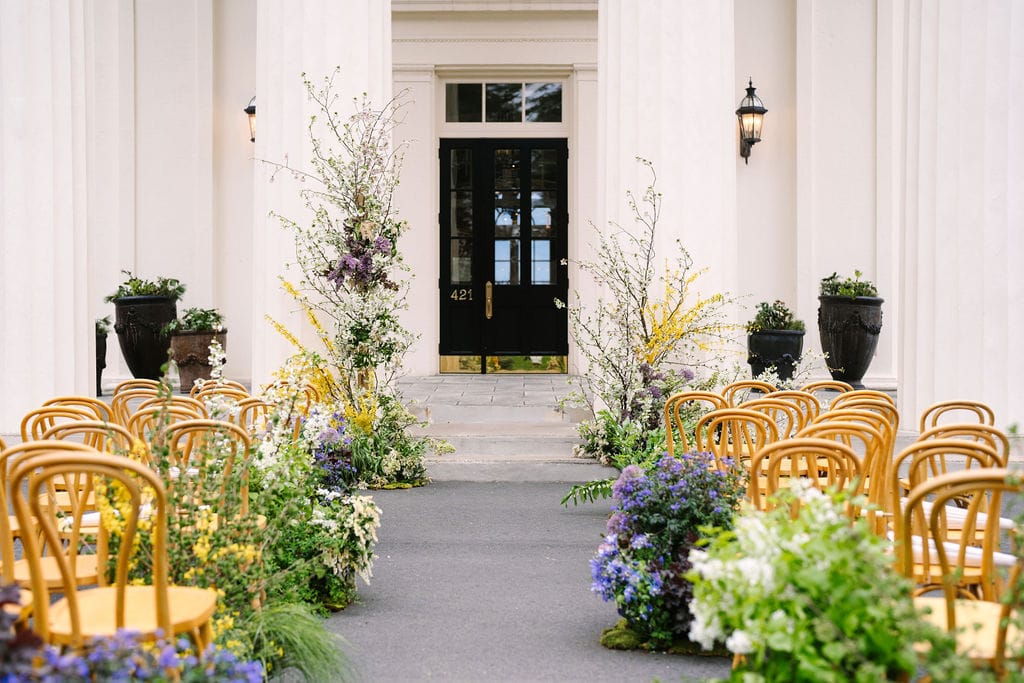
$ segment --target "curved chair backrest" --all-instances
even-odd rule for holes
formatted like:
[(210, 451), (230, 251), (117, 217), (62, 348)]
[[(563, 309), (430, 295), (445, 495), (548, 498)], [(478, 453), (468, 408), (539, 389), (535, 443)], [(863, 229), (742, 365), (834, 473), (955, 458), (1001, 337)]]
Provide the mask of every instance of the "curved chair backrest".
[(26, 441), (41, 439), (46, 430), (56, 425), (74, 421), (91, 420), (96, 418), (94, 411), (86, 407), (76, 406), (51, 405), (33, 409), (24, 415), (20, 427), (21, 440)]
[(991, 425), (971, 422), (972, 423), (960, 423), (946, 424), (933, 427), (921, 433), (917, 440), (921, 441), (931, 439), (961, 438), (982, 443), (988, 445), (999, 453), (1001, 457), (1000, 467), (1008, 466), (1011, 448), (1008, 436), (1001, 430)]
[[(128, 422), (140, 403), (143, 401), (155, 398), (161, 395), (156, 387), (132, 386), (120, 390), (113, 395), (110, 404), (115, 420), (124, 426), (128, 427)], [(164, 396), (170, 396), (165, 391)]]
[(831, 487), (857, 494), (861, 492), (865, 479), (861, 462), (851, 447), (832, 439), (797, 437), (769, 444), (757, 453), (751, 463), (749, 492), (752, 504), (764, 510), (765, 505), (760, 486), (764, 485), (763, 495), (770, 499), (780, 488), (787, 488), (794, 480), (799, 479), (822, 491)]
[(696, 450), (710, 452), (714, 455), (717, 467), (724, 470), (735, 464), (749, 459), (767, 444), (778, 440), (778, 431), (773, 419), (761, 412), (739, 408), (727, 408), (713, 411), (702, 416), (698, 421), (696, 429)]
[(108, 404), (101, 400), (94, 397), (88, 396), (69, 395), (52, 398), (43, 403), (44, 407), (52, 405), (73, 406), (87, 408), (95, 413), (95, 419), (102, 421), (109, 422), (113, 421), (113, 412)]
[(212, 391), (218, 388), (225, 389), (231, 389), (249, 394), (248, 390), (242, 383), (232, 380), (220, 378), (222, 379), (214, 381), (206, 381), (201, 384), (198, 383), (193, 386), (189, 393), (194, 399), (199, 392), (207, 391)]
[(830, 408), (829, 412), (837, 410), (852, 408), (877, 412), (883, 415), (891, 422), (894, 433), (899, 430), (900, 417), (897, 408), (893, 405), (891, 401), (865, 396), (861, 396), (845, 399), (846, 396), (850, 396), (853, 392), (849, 394), (842, 394), (835, 400)]
[(773, 398), (769, 397), (753, 399), (740, 404), (739, 408), (761, 412), (768, 416), (776, 425), (779, 440), (792, 437), (803, 426), (804, 420), (802, 412), (796, 404), (780, 399)]
[(796, 404), (800, 409), (804, 416), (803, 426), (807, 425), (822, 412), (822, 407), (819, 400), (811, 393), (800, 390), (780, 390), (768, 395), (768, 398), (782, 399)]
[(155, 405), (135, 411), (129, 419), (127, 429), (136, 437), (148, 442), (155, 442), (159, 446), (159, 437), (166, 425), (185, 420), (202, 419), (202, 415), (196, 412), (193, 408), (173, 404), (169, 405)]
[[(33, 599), (33, 627), (44, 641), (50, 640), (49, 593), (42, 569), (41, 543), (58, 547), (67, 537), (66, 528), (79, 529), (85, 509), (80, 505), (59, 523), (44, 508), (46, 498), (57, 488), (72, 479), (84, 482), (86, 491), (92, 488), (94, 480), (99, 479), (108, 485), (117, 481), (127, 494), (127, 507), (114, 572), (115, 599), (108, 602), (113, 614), (110, 620), (115, 627), (125, 625), (125, 589), (128, 585), (128, 569), (143, 504), (149, 505), (147, 520), (152, 530), (153, 575), (152, 575), (154, 625), (165, 633), (172, 633), (167, 589), (166, 500), (163, 487), (156, 474), (146, 466), (128, 459), (82, 447), (80, 451), (45, 452), (21, 458), (11, 474), (12, 495), (16, 514), (21, 525), (39, 524), (39, 535), (27, 534), (23, 539), (30, 569)], [(85, 646), (82, 625), (83, 616), (78, 597), (82, 589), (76, 582), (73, 564), (60, 555), (57, 562), (63, 585), (59, 590), (67, 601), (71, 626), (70, 645), (76, 647)], [(100, 566), (107, 566), (108, 531), (100, 524), (97, 548)], [(50, 445), (78, 445), (51, 440)]]
[(156, 407), (170, 405), (192, 410), (201, 418), (208, 418), (207, 408), (203, 401), (187, 396), (174, 395), (167, 397), (159, 397), (147, 399), (141, 402), (136, 410), (140, 410), (156, 406)]
[(993, 410), (986, 404), (977, 401), (967, 400), (954, 400), (941, 402), (931, 405), (922, 412), (919, 422), (919, 431), (924, 432), (939, 425), (940, 420), (959, 423), (972, 422), (991, 426), (995, 425), (995, 415)]
[(140, 388), (152, 389), (154, 392), (158, 392), (162, 389), (166, 392), (170, 391), (169, 385), (157, 380), (141, 378), (125, 380), (116, 385), (112, 393), (115, 396), (126, 390)]
[[(680, 434), (680, 452), (689, 452), (690, 448), (684, 416), (681, 412), (687, 406), (691, 406), (696, 411), (704, 413), (717, 409), (726, 408), (728, 404), (722, 395), (714, 392), (693, 390), (675, 393), (666, 400), (664, 408), (667, 448), (669, 455), (674, 455), (676, 451), (674, 432)], [(695, 414), (688, 417), (695, 418), (700, 414)]]
[[(899, 519), (896, 549), (898, 570), (915, 581), (941, 587), (946, 601), (948, 630), (957, 630), (955, 602), (964, 595), (960, 580), (968, 567), (980, 567), (980, 591), (983, 600), (998, 601), (997, 581), (994, 554), (999, 548), (1000, 525), (987, 522), (1000, 516), (1003, 493), (1019, 494), (1023, 488), (1018, 477), (1005, 468), (991, 467), (945, 473), (922, 481), (911, 489)], [(950, 510), (956, 508), (958, 533), (949, 533), (953, 528)], [(919, 548), (944, 548), (942, 552), (915, 550), (915, 545)]]
[(772, 393), (779, 389), (769, 383), (757, 380), (741, 380), (726, 385), (721, 392), (727, 403), (731, 407), (736, 407), (740, 404), (748, 400)]
[(848, 383), (836, 380), (822, 380), (810, 382), (802, 386), (800, 390), (808, 393), (815, 394), (820, 391), (825, 391), (839, 393), (844, 393), (854, 391), (854, 387)]
[(130, 453), (135, 445), (135, 438), (126, 428), (116, 423), (104, 422), (96, 420), (70, 422), (53, 426), (42, 435), (42, 440), (51, 439), (78, 442), (97, 450), (111, 454), (126, 455)]
[(866, 389), (856, 389), (856, 390), (845, 392), (835, 398), (832, 404), (832, 408), (838, 408), (850, 402), (855, 402), (863, 399), (867, 399), (887, 402), (894, 408), (896, 408), (896, 403), (892, 396), (884, 392)]
[[(228, 487), (236, 464), (241, 465), (238, 494), (239, 514), (248, 514), (248, 493), (250, 441), (248, 434), (244, 429), (233, 423), (206, 419), (191, 419), (173, 423), (164, 428), (163, 433), (170, 457), (169, 465), (176, 468), (181, 482), (191, 481), (196, 487), (203, 486), (208, 473), (208, 466), (212, 461), (218, 464), (218, 475), (221, 479), (218, 486), (220, 493), (217, 511), (222, 514), (231, 503)], [(161, 472), (166, 477), (172, 476), (170, 472)]]
[(269, 417), (273, 409), (273, 405), (259, 398), (251, 397), (238, 402), (239, 409), (236, 418), (236, 423), (251, 434), (262, 432), (266, 430)]
[(233, 386), (212, 385), (207, 385), (207, 387), (200, 391), (192, 394), (192, 398), (205, 402), (207, 400), (214, 397), (224, 397), (229, 398), (237, 402), (252, 397), (247, 391)]

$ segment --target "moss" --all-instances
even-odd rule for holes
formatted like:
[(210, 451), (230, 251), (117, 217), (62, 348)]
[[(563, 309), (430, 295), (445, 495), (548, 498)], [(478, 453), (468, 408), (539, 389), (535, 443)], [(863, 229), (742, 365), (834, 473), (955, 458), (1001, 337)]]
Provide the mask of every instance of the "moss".
[[(619, 650), (637, 650), (660, 651), (660, 648), (652, 647), (643, 636), (630, 628), (625, 619), (620, 619), (615, 626), (604, 630), (600, 638), (601, 645), (608, 649)], [(698, 656), (731, 657), (731, 653), (719, 643), (711, 650), (705, 650), (697, 643), (692, 642), (687, 638), (679, 636), (666, 651), (670, 654)]]

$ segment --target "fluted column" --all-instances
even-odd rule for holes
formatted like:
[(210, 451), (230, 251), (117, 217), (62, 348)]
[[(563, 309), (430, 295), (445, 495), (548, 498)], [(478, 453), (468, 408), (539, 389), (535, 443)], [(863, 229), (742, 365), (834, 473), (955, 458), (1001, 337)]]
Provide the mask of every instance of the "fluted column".
[(947, 3), (936, 0), (909, 0), (898, 4), (891, 20), (908, 36), (898, 56), (897, 74), (905, 70), (906, 101), (893, 104), (902, 120), (906, 151), (899, 178), (904, 199), (901, 273), (900, 394), (905, 427), (915, 427), (917, 414), (926, 406), (942, 399), (971, 398), (989, 402), (997, 412), (997, 427), (1024, 419), (1022, 336), (1024, 332), (1024, 289), (1022, 229), (1024, 222), (1024, 138), (1018, 116), (1024, 105), (1024, 7), (1014, 0), (995, 0), (985, 3)]
[(658, 267), (671, 255), (675, 239), (680, 239), (693, 256), (695, 267), (709, 269), (699, 282), (701, 293), (736, 289), (736, 121), (733, 112), (739, 99), (734, 87), (734, 21), (732, 1), (709, 0), (694, 2), (602, 0), (599, 5), (598, 168), (599, 225), (613, 220), (625, 225), (633, 223), (624, 194), (627, 189), (641, 196), (650, 176), (633, 160), (637, 155), (652, 161), (658, 177), (658, 189), (663, 195), (663, 210), (657, 239)]
[[(317, 85), (337, 67), (341, 69), (334, 85), (340, 111), (353, 110), (352, 99), (366, 94), (373, 103), (382, 104), (391, 97), (391, 9), (389, 0), (306, 0), (299, 2), (280, 0), (259, 0), (257, 22), (257, 105), (256, 158), (281, 163), (308, 170), (311, 151), (307, 129), (316, 107), (308, 100), (302, 81), (303, 72)], [(279, 275), (298, 280), (297, 270), (286, 266), (295, 260), (292, 236), (268, 213), (272, 211), (302, 223), (310, 215), (299, 193), (304, 187), (282, 172), (271, 183), (272, 166), (257, 162), (255, 169), (255, 204), (253, 238), (253, 278), (251, 284), (254, 298), (252, 379), (254, 386), (268, 382), (274, 369), (295, 351), (263, 318), (268, 314), (312, 344), (316, 338), (304, 333), (305, 327), (296, 303), (280, 289)]]

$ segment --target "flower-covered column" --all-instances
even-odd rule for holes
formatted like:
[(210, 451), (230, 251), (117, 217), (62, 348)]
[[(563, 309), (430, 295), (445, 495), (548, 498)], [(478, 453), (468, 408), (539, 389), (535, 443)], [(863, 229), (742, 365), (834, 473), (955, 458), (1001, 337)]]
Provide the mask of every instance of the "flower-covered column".
[[(343, 117), (356, 112), (352, 100), (365, 93), (370, 101), (383, 104), (391, 95), (390, 1), (382, 0), (353, 0), (342, 3), (312, 0), (299, 4), (278, 0), (261, 0), (258, 6), (257, 29), (257, 121), (255, 157), (308, 171), (312, 151), (308, 133), (309, 118), (318, 112), (318, 106), (308, 99), (301, 75), (317, 83), (340, 67), (334, 86)], [(252, 380), (255, 387), (268, 381), (273, 370), (295, 351), (270, 325), (263, 316), (269, 315), (308, 342), (315, 338), (303, 320), (297, 304), (282, 288), (278, 276), (297, 278), (297, 272), (286, 270), (286, 264), (295, 261), (294, 238), (270, 212), (300, 221), (310, 217), (300, 192), (304, 185), (288, 174), (275, 174), (273, 166), (257, 163), (255, 169), (255, 204), (253, 232), (253, 357)]]

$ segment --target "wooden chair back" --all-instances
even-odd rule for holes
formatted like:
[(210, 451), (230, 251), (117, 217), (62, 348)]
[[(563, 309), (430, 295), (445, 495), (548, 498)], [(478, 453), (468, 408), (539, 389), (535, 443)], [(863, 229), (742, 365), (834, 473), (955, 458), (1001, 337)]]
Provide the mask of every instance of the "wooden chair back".
[(165, 426), (184, 420), (203, 419), (202, 415), (193, 408), (188, 406), (172, 404), (167, 405), (159, 404), (136, 410), (129, 419), (127, 426), (128, 431), (138, 438), (151, 443), (155, 446), (160, 445), (159, 438)]
[(112, 394), (116, 396), (123, 391), (131, 389), (140, 388), (152, 389), (156, 393), (162, 390), (166, 393), (171, 393), (171, 388), (166, 383), (156, 380), (141, 378), (135, 378), (122, 381), (114, 387)]
[(1000, 455), (1001, 463), (997, 466), (1004, 467), (1008, 466), (1011, 448), (1010, 442), (1006, 433), (990, 424), (972, 423), (957, 423), (945, 424), (933, 427), (921, 433), (917, 440), (922, 441), (932, 439), (958, 438), (983, 443), (994, 449)]
[[(714, 392), (693, 390), (675, 393), (666, 400), (664, 408), (664, 416), (666, 431), (667, 450), (670, 456), (674, 455), (676, 451), (674, 433), (678, 433), (680, 437), (680, 452), (685, 453), (691, 451), (684, 418), (683, 410), (688, 408), (705, 413), (714, 410), (729, 407), (723, 395)], [(697, 417), (695, 414), (689, 417)]]
[(739, 408), (727, 408), (713, 411), (702, 416), (698, 421), (696, 429), (696, 449), (713, 453), (718, 468), (724, 470), (734, 465), (747, 461), (766, 445), (779, 439), (777, 428), (774, 421), (767, 415), (761, 412)]
[(753, 399), (740, 404), (739, 408), (761, 412), (768, 416), (776, 425), (779, 439), (786, 439), (792, 437), (803, 424), (803, 415), (799, 408), (796, 404), (780, 399), (773, 398), (769, 397)]
[(95, 412), (82, 406), (62, 405), (44, 406), (31, 410), (24, 415), (20, 427), (21, 441), (40, 440), (45, 431), (56, 425), (70, 422), (96, 419)]
[(810, 382), (802, 386), (800, 390), (808, 393), (815, 394), (819, 392), (827, 392), (844, 393), (854, 391), (854, 387), (848, 383), (836, 380), (823, 380)]
[(162, 395), (156, 387), (130, 386), (115, 392), (111, 399), (110, 405), (115, 421), (127, 427), (131, 417), (141, 402), (162, 396), (170, 396), (165, 391)]
[(788, 401), (798, 406), (803, 414), (803, 427), (812, 422), (822, 411), (822, 407), (819, 400), (811, 393), (800, 390), (780, 390), (768, 395), (768, 398), (774, 398)]
[[(855, 495), (861, 493), (864, 482), (864, 475), (861, 461), (851, 447), (832, 439), (797, 437), (769, 444), (760, 450), (751, 462), (749, 495), (754, 506), (765, 510), (765, 501), (773, 496), (781, 488), (786, 488), (799, 479), (822, 491), (831, 488), (846, 490)], [(853, 518), (857, 513), (851, 504), (847, 511)]]
[(995, 426), (995, 414), (991, 407), (981, 402), (970, 400), (953, 400), (936, 403), (923, 410), (919, 422), (919, 431), (924, 432), (935, 427), (939, 426), (940, 421), (948, 423), (959, 423), (972, 422), (991, 426)]
[(726, 385), (721, 392), (729, 407), (738, 407), (740, 403), (759, 397), (764, 396), (779, 390), (769, 383), (757, 380), (741, 380)]
[(209, 418), (206, 406), (203, 401), (190, 397), (178, 395), (152, 398), (142, 401), (136, 410), (146, 409), (155, 406), (171, 405), (193, 410), (200, 418)]
[(100, 451), (111, 454), (126, 455), (130, 453), (136, 445), (133, 435), (124, 427), (116, 423), (104, 422), (97, 420), (86, 420), (55, 425), (46, 431), (42, 436), (43, 440), (52, 439), (78, 442)]
[(251, 397), (238, 402), (238, 413), (235, 419), (237, 424), (252, 435), (266, 431), (270, 415), (273, 409), (273, 405), (259, 398)]
[(190, 391), (189, 395), (194, 398), (198, 398), (197, 394), (206, 391), (214, 391), (217, 389), (229, 389), (249, 395), (248, 389), (241, 383), (233, 380), (223, 379), (215, 381), (207, 381), (201, 384), (195, 384)]
[[(239, 508), (237, 514), (244, 515), (249, 513), (249, 458), (251, 447), (249, 436), (244, 429), (233, 423), (206, 419), (192, 419), (177, 422), (166, 426), (163, 431), (164, 441), (168, 449), (170, 467), (176, 468), (176, 475), (169, 471), (161, 473), (166, 481), (175, 476), (183, 482), (193, 482), (191, 488), (199, 489), (211, 474), (208, 469), (212, 462), (216, 462), (218, 471), (220, 496), (216, 510), (220, 514), (226, 514), (232, 508), (236, 494)], [(237, 493), (228, 487), (234, 473), (238, 476), (239, 487)], [(234, 472), (237, 465), (241, 471)]]
[[(53, 517), (47, 514), (42, 503), (59, 482), (74, 480), (93, 482), (100, 478), (108, 487), (115, 481), (127, 492), (128, 507), (114, 568), (114, 599), (108, 603), (114, 613), (111, 621), (118, 629), (126, 626), (125, 591), (128, 585), (128, 569), (143, 504), (148, 506), (148, 522), (153, 530), (152, 619), (156, 627), (166, 634), (172, 633), (167, 590), (167, 539), (166, 498), (163, 487), (156, 474), (143, 464), (83, 447), (79, 452), (48, 452), (21, 458), (10, 476), (15, 513), (23, 525), (38, 519), (40, 534), (23, 538), (32, 578), (34, 629), (44, 641), (54, 642), (49, 613), (51, 606), (50, 592), (43, 578), (40, 544), (61, 545), (66, 536)], [(80, 610), (79, 603), (83, 591), (76, 581), (72, 562), (58, 561), (63, 583), (59, 590), (67, 607), (70, 631), (65, 644), (80, 648), (85, 645), (83, 622), (98, 617)], [(109, 547), (107, 530), (100, 524), (97, 549), (100, 565), (105, 567)], [(71, 513), (72, 529), (81, 526), (81, 509)]]
[(42, 406), (59, 405), (67, 405), (81, 407), (91, 410), (95, 413), (95, 419), (106, 422), (113, 422), (113, 412), (107, 403), (95, 397), (87, 396), (70, 395), (68, 396), (61, 396), (52, 398), (44, 402)]

